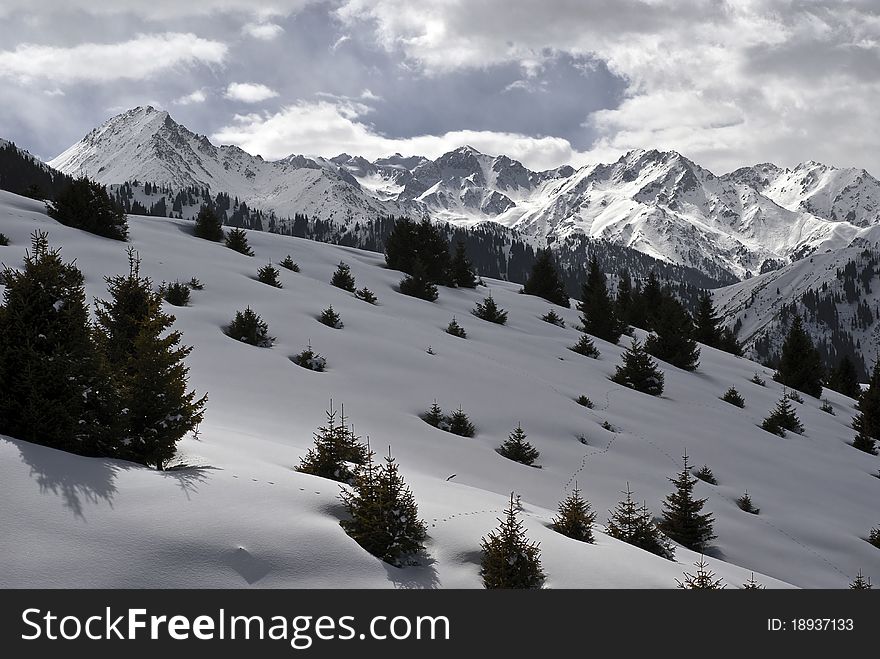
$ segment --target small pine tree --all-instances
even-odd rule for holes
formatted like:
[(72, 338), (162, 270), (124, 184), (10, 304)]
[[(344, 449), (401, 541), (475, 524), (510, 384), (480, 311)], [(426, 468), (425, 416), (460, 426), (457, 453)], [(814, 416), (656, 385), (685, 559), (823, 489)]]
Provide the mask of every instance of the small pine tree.
[(420, 258), (416, 257), (413, 262), (412, 269), (412, 273), (406, 276), (399, 284), (399, 289), (402, 294), (433, 302), (437, 299), (439, 294), (436, 286), (428, 277), (425, 268)]
[(606, 525), (606, 533), (613, 537), (670, 560), (674, 557), (674, 548), (660, 531), (652, 519), (646, 505), (638, 506), (632, 497), (633, 493), (627, 484), (624, 499), (618, 503), (614, 510), (608, 512), (610, 516)]
[(763, 387), (764, 386), (766, 385), (766, 381), (759, 376), (757, 372), (755, 372), (753, 376), (750, 380), (753, 383)]
[(797, 416), (787, 396), (783, 395), (777, 405), (768, 417), (764, 419), (761, 426), (764, 430), (778, 435), (784, 437), (786, 430), (799, 434), (803, 433), (804, 429)]
[(298, 264), (293, 261), (290, 255), (287, 255), (284, 260), (281, 261), (279, 265), (284, 268), (294, 272), (301, 272)]
[(253, 257), (254, 253), (249, 244), (246, 231), (240, 228), (233, 229), (227, 234), (225, 242), (226, 247), (247, 256)]
[(735, 387), (731, 386), (721, 398), (722, 400), (740, 408), (744, 408), (745, 404), (744, 398), (742, 396)]
[(868, 539), (867, 540), (870, 544), (879, 549), (880, 549), (880, 528), (874, 528), (870, 530)]
[(548, 247), (537, 251), (536, 258), (532, 268), (531, 273), (522, 290), (523, 294), (539, 296), (552, 303), (568, 308), (570, 307), (570, 300), (555, 265), (551, 249)]
[(759, 514), (760, 510), (754, 506), (750, 496), (746, 490), (743, 495), (736, 500), (736, 502), (739, 508), (744, 511), (755, 515)]
[(593, 402), (588, 397), (584, 395), (580, 395), (575, 401), (580, 405), (592, 409), (593, 407)]
[(788, 399), (800, 404), (803, 404), (804, 400), (796, 390), (790, 390), (785, 394)]
[(331, 402), (330, 409), (326, 411), (327, 420), (325, 425), (318, 428), (314, 435), (314, 445), (302, 459), (297, 471), (349, 484), (354, 481), (355, 469), (350, 465), (365, 465), (369, 457), (369, 448), (360, 442), (360, 438), (355, 435), (353, 428), (348, 426), (343, 412), (341, 419), (338, 423)]
[(742, 589), (764, 589), (765, 587), (754, 579), (754, 573), (751, 573), (750, 579), (742, 585)]
[(269, 263), (265, 266), (264, 266), (258, 270), (257, 280), (265, 284), (278, 288), (282, 288), (282, 284), (279, 278), (280, 274), (279, 270)]
[(417, 505), (411, 491), (404, 481), (389, 448), (389, 452), (384, 464), (377, 469), (373, 464), (372, 453), (368, 453), (366, 462), (355, 474), (352, 489), (342, 489), (340, 497), (350, 517), (340, 523), (346, 533), (371, 554), (392, 565), (402, 566), (414, 555), (424, 550), (424, 542), (427, 536), (427, 525), (419, 518)]
[(480, 575), (486, 588), (523, 589), (537, 589), (541, 587), (545, 578), (541, 565), (539, 544), (530, 541), (526, 536), (523, 523), (518, 519), (516, 506), (512, 492), (509, 505), (504, 511), (505, 519), (499, 519), (500, 525), (497, 530), (491, 532), (481, 540), (482, 553)]
[(557, 516), (552, 519), (552, 528), (563, 535), (587, 543), (594, 543), (592, 527), (595, 519), (595, 514), (591, 509), (590, 503), (582, 498), (576, 482), (572, 493), (559, 504)]
[(420, 416), (425, 422), (434, 427), (444, 429), (448, 429), (448, 424), (445, 425), (446, 418), (442, 411), (442, 410), (435, 400), (427, 412), (426, 412)]
[(540, 454), (538, 450), (526, 440), (527, 436), (519, 423), (517, 427), (510, 433), (508, 438), (496, 449), (498, 453), (504, 457), (514, 461), (519, 462), (525, 465), (532, 466)]
[(326, 360), (323, 356), (313, 351), (310, 342), (307, 348), (301, 352), (291, 357), (291, 361), (297, 365), (316, 372), (322, 372), (326, 370)]
[(0, 233), (0, 246), (9, 246), (10, 243), (10, 239), (6, 235), (1, 232)]
[(694, 475), (699, 479), (703, 481), (712, 485), (717, 485), (718, 483), (716, 478), (712, 470), (708, 466), (704, 464), (701, 468), (694, 472)]
[(857, 576), (850, 584), (850, 589), (872, 589), (870, 577), (864, 577), (860, 569)]
[(695, 328), (693, 338), (700, 343), (713, 347), (718, 347), (721, 337), (721, 319), (716, 314), (709, 291), (704, 290), (700, 295), (694, 321)]
[(451, 279), (455, 286), (463, 288), (475, 288), (477, 284), (472, 264), (467, 257), (465, 246), (462, 241), (458, 241), (456, 245), (456, 249), (451, 261), (450, 266)]
[(204, 239), (217, 242), (222, 241), (224, 237), (221, 220), (214, 211), (212, 207), (208, 205), (202, 205), (195, 220), (194, 231), (195, 236)]
[(867, 389), (862, 392), (858, 400), (858, 408), (859, 412), (851, 424), (857, 433), (852, 446), (871, 454), (877, 455), (876, 441), (880, 440), (880, 358), (874, 364)]
[(691, 476), (687, 453), (683, 457), (683, 468), (676, 478), (668, 479), (675, 487), (675, 491), (668, 495), (663, 504), (662, 520), (659, 524), (660, 530), (667, 536), (685, 547), (694, 551), (704, 551), (710, 542), (717, 537), (713, 533), (713, 514), (701, 512), (707, 499), (694, 499), (694, 487), (698, 479)]
[(355, 295), (357, 298), (374, 305), (377, 304), (377, 298), (371, 290), (365, 286), (361, 289), (356, 290)]
[(823, 372), (821, 357), (803, 326), (802, 320), (799, 315), (795, 315), (790, 329), (783, 345), (778, 369), (773, 378), (786, 386), (796, 389), (816, 398), (821, 397)]
[(597, 258), (593, 256), (590, 261), (588, 273), (581, 292), (581, 298), (577, 308), (581, 314), (581, 322), (585, 333), (616, 344), (623, 332), (624, 327), (617, 315), (616, 307), (607, 290), (606, 279), (599, 266)]
[(657, 396), (662, 395), (664, 383), (664, 376), (654, 361), (637, 340), (633, 339), (631, 345), (622, 356), (622, 364), (616, 367), (616, 371), (611, 380), (617, 383), (647, 394)]
[(255, 346), (265, 348), (271, 347), (275, 339), (268, 334), (268, 324), (248, 306), (244, 311), (237, 311), (233, 320), (226, 329), (226, 334), (232, 338), (245, 343)]
[(467, 334), (464, 328), (457, 323), (457, 322), (454, 316), (445, 330), (447, 333), (457, 337), (465, 339), (467, 338)]
[(115, 240), (126, 241), (128, 237), (128, 226), (125, 212), (115, 198), (108, 194), (106, 187), (87, 178), (83, 177), (73, 181), (47, 205), (47, 214), (62, 224)]
[(192, 277), (188, 285), (191, 289), (196, 290), (202, 290), (205, 288), (198, 278)]
[(448, 431), (454, 434), (466, 437), (473, 437), (475, 434), (475, 428), (469, 419), (467, 414), (460, 407), (449, 416), (447, 420), (449, 427)]
[(490, 293), (482, 302), (478, 302), (472, 311), (472, 314), (484, 320), (502, 325), (506, 324), (507, 318), (507, 311), (503, 310), (498, 307)]
[(327, 309), (323, 310), (318, 319), (322, 324), (335, 329), (341, 329), (343, 325), (340, 315), (334, 310), (331, 304)]
[(563, 318), (556, 313), (554, 309), (550, 309), (548, 313), (541, 317), (541, 320), (548, 323), (553, 324), (559, 327), (565, 327), (565, 323)]
[(819, 409), (824, 412), (832, 415), (836, 415), (834, 408), (830, 401), (826, 399), (822, 399), (822, 404)]
[(351, 273), (350, 266), (343, 262), (341, 260), (330, 281), (331, 285), (350, 292), (355, 292), (355, 278)]
[(724, 589), (725, 587), (722, 583), (722, 579), (716, 579), (714, 573), (707, 569), (708, 565), (702, 555), (699, 560), (693, 564), (697, 567), (696, 574), (684, 573), (684, 582), (676, 580), (680, 589), (706, 589), (710, 590), (717, 589)]
[(172, 283), (161, 286), (161, 292), (166, 302), (174, 306), (182, 307), (187, 306), (190, 300), (190, 286), (176, 281)]
[(574, 345), (569, 347), (569, 349), (579, 354), (596, 359), (601, 355), (591, 339), (587, 334), (582, 334), (578, 342)]

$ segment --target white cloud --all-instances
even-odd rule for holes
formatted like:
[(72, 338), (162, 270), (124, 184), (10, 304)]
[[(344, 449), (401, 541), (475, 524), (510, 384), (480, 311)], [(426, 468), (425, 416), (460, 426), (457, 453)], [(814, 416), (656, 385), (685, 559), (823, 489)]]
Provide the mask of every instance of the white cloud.
[(198, 89), (189, 94), (180, 97), (171, 102), (176, 105), (186, 105), (203, 103), (207, 100), (207, 96), (204, 90)]
[(495, 154), (504, 153), (535, 169), (546, 169), (581, 158), (566, 139), (551, 137), (532, 137), (509, 133), (467, 130), (448, 132), (442, 135), (426, 135), (397, 139), (378, 134), (360, 119), (371, 109), (359, 103), (340, 101), (334, 102), (322, 100), (314, 103), (303, 102), (285, 107), (275, 114), (235, 115), (233, 124), (222, 128), (211, 137), (214, 141), (225, 144), (234, 144), (253, 154), (258, 154), (268, 159), (278, 159), (294, 153), (329, 156), (343, 152), (354, 153), (372, 159), (394, 153), (417, 154), (433, 158), (462, 145), (468, 144), (486, 153)]
[(278, 96), (277, 92), (265, 85), (258, 83), (236, 83), (234, 82), (229, 84), (225, 93), (225, 97), (229, 99), (246, 103), (257, 103)]
[(64, 91), (56, 87), (57, 88), (47, 89), (43, 90), (43, 94), (50, 97), (62, 96), (66, 95)]
[(243, 33), (253, 38), (269, 41), (274, 39), (284, 32), (283, 27), (275, 23), (267, 22), (262, 23), (247, 23), (242, 28)]
[(41, 0), (37, 3), (32, 0), (4, 0), (0, 5), (0, 17), (19, 12), (29, 16), (52, 15), (76, 11), (98, 16), (125, 14), (132, 14), (143, 18), (152, 20), (223, 13), (236, 13), (256, 16), (260, 18), (275, 16), (287, 16), (321, 0), (260, 0), (259, 4), (251, 0), (126, 0), (122, 2), (108, 2), (92, 0)]
[(226, 45), (217, 41), (200, 38), (190, 33), (166, 33), (162, 34), (142, 34), (129, 41), (109, 44), (85, 43), (70, 47), (60, 47), (29, 44), (18, 45), (14, 50), (0, 51), (0, 77), (6, 77), (25, 83), (35, 80), (47, 80), (62, 84), (81, 82), (105, 82), (124, 79), (135, 80), (149, 78), (174, 67), (198, 64), (221, 64), (227, 53)]
[(340, 46), (351, 39), (350, 35), (344, 34), (337, 39), (331, 46), (331, 50), (335, 52)]

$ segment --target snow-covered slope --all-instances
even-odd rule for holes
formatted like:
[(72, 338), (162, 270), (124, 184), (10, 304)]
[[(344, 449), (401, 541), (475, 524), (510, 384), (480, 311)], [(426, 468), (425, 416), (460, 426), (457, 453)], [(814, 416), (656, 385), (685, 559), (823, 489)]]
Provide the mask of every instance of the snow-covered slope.
[[(686, 449), (695, 465), (709, 464), (720, 485), (696, 485), (716, 519), (717, 542), (709, 565), (734, 588), (752, 572), (767, 586), (845, 587), (858, 571), (880, 578), (880, 552), (862, 539), (876, 522), (879, 459), (850, 448), (852, 401), (829, 391), (836, 417), (820, 411), (815, 399), (796, 407), (807, 434), (781, 439), (756, 427), (782, 393), (764, 368), (705, 347), (700, 369), (692, 374), (664, 365), (666, 390), (662, 399), (643, 395), (609, 382), (623, 348), (596, 340), (602, 358), (592, 361), (566, 349), (578, 339), (576, 310), (557, 309), (569, 325), (563, 329), (539, 320), (549, 304), (517, 293), (518, 284), (488, 280), (489, 289), (442, 291), (433, 305), (395, 292), (400, 273), (386, 269), (377, 254), (259, 232), (249, 232), (255, 259), (191, 236), (186, 220), (130, 217), (132, 244), (142, 259), (141, 271), (157, 281), (199, 277), (206, 287), (193, 293), (190, 307), (172, 309), (191, 352), (191, 386), (210, 397), (199, 437), (180, 442), (181, 462), (202, 467), (163, 473), (117, 461), (76, 457), (11, 438), (0, 438), (1, 586), (226, 587), (478, 587), (479, 538), (495, 526), (510, 490), (522, 495), (527, 533), (540, 543), (549, 587), (671, 587), (698, 556), (679, 547), (674, 563), (598, 534), (595, 546), (558, 536), (548, 526), (557, 502), (577, 483), (598, 513), (600, 528), (627, 483), (657, 513)], [(292, 471), (308, 448), (331, 397), (380, 454), (391, 445), (429, 527), (429, 564), (404, 569), (392, 568), (367, 554), (340, 529), (339, 484)], [(58, 225), (44, 214), (42, 204), (0, 191), (0, 230), (11, 238), (11, 246), (0, 248), (0, 262), (19, 265), (33, 229), (49, 230), (50, 242), (84, 271), (88, 298), (105, 296), (103, 276), (127, 271), (126, 245)], [(248, 304), (264, 317), (277, 341), (271, 349), (254, 348), (226, 337), (220, 328)], [(447, 411), (461, 404), (478, 429), (473, 440), (451, 435), (426, 425), (418, 416), (435, 398)], [(541, 453), (539, 470), (506, 460), (493, 450), (519, 422)], [(327, 283), (338, 261), (346, 260), (358, 282), (376, 292), (380, 306), (372, 306)], [(258, 267), (290, 253), (302, 272), (282, 271), (283, 290), (255, 281)], [(510, 315), (507, 327), (475, 319), (468, 311), (489, 292)], [(329, 361), (327, 373), (299, 369), (289, 358), (309, 343)], [(341, 315), (345, 328), (334, 331), (315, 319), (330, 303)], [(745, 395), (742, 411), (717, 399), (732, 384)], [(747, 489), (761, 514), (741, 512), (734, 501)], [(453, 314), (469, 333), (465, 341), (443, 332)], [(765, 388), (747, 381), (756, 370), (768, 380)], [(594, 401), (593, 410), (573, 402), (582, 393)]]

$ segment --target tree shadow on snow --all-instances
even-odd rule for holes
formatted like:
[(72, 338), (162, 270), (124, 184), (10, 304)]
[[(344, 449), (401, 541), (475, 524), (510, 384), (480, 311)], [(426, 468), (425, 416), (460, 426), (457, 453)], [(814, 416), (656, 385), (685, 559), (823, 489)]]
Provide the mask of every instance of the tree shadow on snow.
[(188, 500), (191, 499), (191, 495), (198, 493), (198, 486), (207, 482), (208, 478), (208, 472), (216, 469), (215, 467), (203, 466), (193, 466), (184, 464), (175, 466), (159, 473), (168, 478), (173, 479), (183, 492)]
[(388, 578), (397, 589), (437, 589), (440, 585), (439, 577), (434, 566), (435, 560), (429, 556), (422, 554), (415, 557), (414, 564), (401, 567), (396, 567), (387, 563), (383, 562)]

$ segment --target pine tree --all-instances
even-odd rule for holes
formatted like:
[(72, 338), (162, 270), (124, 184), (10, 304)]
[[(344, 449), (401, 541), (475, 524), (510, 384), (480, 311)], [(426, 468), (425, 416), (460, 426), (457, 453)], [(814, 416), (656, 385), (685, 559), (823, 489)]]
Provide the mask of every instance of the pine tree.
[(300, 272), (300, 268), (292, 259), (290, 255), (287, 255), (284, 260), (280, 261), (280, 266), (286, 269), (290, 270), (294, 272)]
[(803, 433), (804, 429), (797, 416), (787, 396), (783, 395), (777, 405), (771, 413), (762, 423), (761, 427), (767, 431), (778, 435), (784, 437), (786, 430), (799, 434)]
[(576, 482), (571, 494), (559, 503), (557, 516), (552, 519), (552, 528), (563, 535), (587, 543), (594, 543), (592, 527), (595, 519), (595, 513), (591, 511), (590, 503), (582, 498)]
[(741, 357), (743, 356), (743, 346), (739, 341), (735, 332), (730, 328), (724, 327), (721, 331), (721, 335), (718, 343), (715, 347), (730, 354)]
[(319, 321), (326, 326), (336, 329), (341, 329), (343, 326), (340, 315), (333, 309), (331, 304), (327, 309), (323, 310), (319, 317)]
[(502, 325), (506, 324), (507, 318), (507, 311), (503, 310), (499, 308), (490, 293), (482, 302), (478, 302), (472, 312), (472, 314), (484, 320)]
[(617, 295), (615, 301), (616, 312), (621, 323), (625, 329), (632, 324), (631, 320), (634, 295), (631, 276), (628, 269), (623, 269), (619, 276)]
[(880, 358), (874, 364), (868, 388), (862, 392), (858, 400), (858, 407), (859, 413), (854, 417), (852, 425), (857, 434), (852, 445), (863, 451), (876, 455), (876, 441), (880, 439)]
[(331, 285), (350, 292), (355, 292), (355, 278), (351, 273), (350, 266), (343, 262), (341, 260), (330, 281)]
[(360, 440), (346, 422), (343, 409), (342, 418), (338, 423), (331, 402), (330, 409), (326, 411), (327, 422), (314, 433), (314, 445), (301, 460), (297, 470), (301, 472), (349, 484), (353, 483), (355, 476), (355, 469), (350, 465), (365, 465), (369, 458), (369, 449)]
[(373, 305), (377, 304), (377, 298), (371, 290), (365, 286), (361, 289), (355, 290), (355, 296), (360, 299), (368, 303)]
[(713, 304), (711, 295), (708, 290), (704, 290), (699, 297), (697, 311), (694, 320), (695, 328), (693, 338), (700, 343), (713, 347), (718, 347), (721, 339), (721, 320), (716, 314)]
[(283, 288), (279, 278), (280, 274), (279, 270), (269, 263), (265, 266), (264, 266), (258, 270), (257, 280), (265, 284), (278, 288)]
[(722, 579), (716, 579), (714, 573), (707, 569), (708, 565), (701, 554), (700, 560), (694, 563), (697, 568), (696, 574), (684, 573), (685, 578), (684, 582), (676, 580), (680, 589), (705, 589), (709, 590), (726, 588), (722, 583)]
[(451, 261), (450, 268), (452, 281), (456, 286), (464, 288), (475, 288), (477, 284), (473, 266), (467, 257), (465, 246), (462, 241), (458, 241), (456, 245), (456, 249)]
[(669, 479), (677, 489), (667, 496), (663, 504), (664, 509), (659, 527), (664, 534), (688, 549), (701, 552), (705, 550), (709, 542), (717, 537), (713, 533), (713, 514), (701, 512), (707, 499), (694, 499), (694, 487), (698, 479), (690, 475), (690, 467), (687, 454), (683, 455), (683, 468), (676, 478)]
[(385, 243), (386, 262), (389, 268), (400, 270), (415, 277), (415, 265), (417, 261), (421, 262), (422, 268), (421, 278), (431, 284), (452, 284), (449, 247), (444, 232), (427, 218), (418, 224), (406, 218), (398, 218)]
[(444, 425), (446, 419), (440, 407), (435, 400), (429, 410), (420, 417), (425, 421), (425, 422), (434, 427), (439, 428)]
[(582, 334), (578, 342), (574, 345), (569, 347), (570, 350), (582, 355), (593, 358), (597, 358), (601, 355), (591, 339), (587, 334)]
[(248, 344), (264, 348), (271, 347), (275, 339), (268, 335), (268, 324), (248, 306), (244, 312), (238, 310), (232, 322), (226, 329), (227, 335), (235, 339)]
[(0, 246), (9, 246), (10, 242), (9, 237), (4, 234), (0, 231)]
[(633, 339), (631, 345), (622, 356), (622, 364), (616, 367), (616, 371), (611, 380), (617, 383), (651, 395), (659, 396), (663, 393), (664, 376), (655, 363), (637, 340)]
[(399, 284), (399, 290), (403, 294), (433, 302), (438, 298), (438, 292), (437, 287), (428, 277), (422, 261), (416, 256), (412, 266), (412, 273), (406, 276)]
[(178, 282), (174, 282), (161, 287), (161, 292), (165, 301), (174, 306), (187, 306), (190, 300), (190, 286)]
[(870, 530), (867, 540), (870, 544), (879, 549), (880, 549), (880, 527), (875, 527)]
[(473, 437), (475, 433), (475, 428), (469, 419), (467, 415), (460, 407), (449, 416), (447, 420), (449, 427), (449, 432), (458, 435), (466, 437)]
[(517, 428), (512, 431), (507, 439), (496, 449), (498, 453), (504, 457), (514, 461), (519, 462), (525, 465), (532, 466), (541, 453), (537, 450), (533, 445), (527, 441), (527, 435), (522, 429), (519, 423)]
[(645, 344), (645, 350), (655, 357), (685, 370), (692, 371), (696, 369), (699, 363), (700, 351), (693, 338), (693, 323), (689, 315), (680, 302), (671, 297), (667, 297), (659, 310), (655, 313), (652, 327), (655, 332), (648, 337)]
[(570, 307), (570, 300), (555, 265), (551, 249), (548, 247), (537, 251), (535, 261), (532, 267), (531, 273), (522, 290), (526, 294), (541, 297), (550, 302), (568, 308)]
[(195, 220), (194, 231), (195, 236), (204, 239), (217, 242), (222, 241), (224, 237), (222, 226), (222, 222), (215, 212), (212, 206), (208, 205), (202, 205)]
[(764, 589), (765, 587), (754, 579), (754, 573), (751, 573), (750, 579), (742, 585), (742, 589)]
[(128, 237), (127, 219), (123, 209), (115, 199), (108, 194), (105, 186), (84, 177), (73, 181), (47, 205), (47, 214), (62, 224), (115, 240), (125, 241)]
[(464, 328), (458, 324), (454, 316), (445, 330), (448, 334), (461, 338), (467, 338), (467, 334)]
[(717, 480), (712, 470), (708, 466), (704, 464), (701, 468), (695, 471), (694, 474), (698, 479), (709, 484), (714, 485), (718, 484)]
[(541, 320), (548, 323), (553, 324), (559, 327), (565, 327), (565, 323), (563, 318), (556, 313), (554, 309), (551, 308), (548, 313), (541, 317)]
[(108, 365), (93, 341), (81, 272), (71, 263), (63, 263), (58, 251), (49, 249), (47, 233), (37, 231), (31, 236), (32, 248), (25, 256), (23, 270), (7, 268), (3, 271), (3, 304), (0, 311), (0, 433), (42, 445), (90, 456), (115, 456), (116, 439), (113, 427), (119, 408)]
[(788, 387), (796, 389), (816, 398), (821, 397), (823, 372), (821, 358), (812, 341), (804, 329), (800, 315), (795, 315), (790, 329), (783, 345), (778, 369), (774, 376), (775, 380)]
[(597, 259), (594, 255), (590, 260), (589, 269), (586, 279), (582, 287), (581, 298), (578, 307), (584, 332), (612, 343), (617, 343), (624, 328), (617, 316), (616, 308), (609, 295), (606, 286), (606, 279), (599, 267)]
[(854, 365), (849, 355), (845, 354), (841, 359), (835, 369), (831, 372), (828, 383), (829, 387), (851, 398), (857, 399), (861, 393), (859, 385), (858, 376)]
[(540, 589), (545, 578), (541, 565), (539, 544), (532, 542), (527, 538), (523, 524), (518, 518), (513, 492), (511, 493), (509, 506), (504, 510), (505, 519), (498, 519), (500, 524), (497, 530), (491, 532), (481, 540), (482, 553), (480, 573), (485, 588), (522, 589)]
[(326, 359), (322, 356), (314, 351), (309, 343), (307, 348), (301, 352), (291, 357), (291, 361), (297, 365), (316, 372), (323, 372), (326, 368)]
[(225, 242), (226, 247), (247, 256), (254, 256), (254, 253), (249, 244), (246, 231), (244, 229), (237, 228), (233, 229), (227, 234)]
[(674, 555), (674, 548), (660, 531), (652, 519), (646, 505), (638, 506), (632, 498), (632, 492), (627, 483), (624, 500), (618, 503), (614, 510), (609, 512), (610, 516), (606, 525), (606, 533), (610, 536), (633, 545), (657, 555), (671, 560)]
[(417, 505), (411, 491), (404, 481), (389, 448), (389, 453), (383, 465), (377, 469), (373, 464), (372, 453), (368, 453), (367, 461), (355, 474), (351, 490), (343, 489), (340, 496), (351, 519), (341, 522), (342, 529), (368, 552), (386, 562), (396, 566), (404, 564), (414, 555), (424, 550), (424, 542), (427, 536), (427, 525), (419, 518)]
[(750, 496), (746, 490), (743, 495), (736, 500), (736, 502), (739, 508), (744, 511), (753, 514), (757, 514), (761, 511), (757, 508), (755, 508)]
[(114, 379), (122, 410), (118, 418), (118, 431), (121, 438), (120, 457), (163, 470), (176, 453), (176, 443), (202, 421), (207, 395), (197, 400), (194, 391), (188, 391), (188, 369), (183, 362), (193, 348), (181, 345), (182, 334), (178, 331), (168, 331), (176, 319), (162, 312), (162, 293), (153, 292), (151, 279), (139, 276), (139, 258), (129, 249), (129, 272), (127, 276), (107, 277), (110, 301), (97, 301), (97, 340), (108, 360), (114, 366)]
[(741, 408), (744, 408), (745, 404), (744, 398), (742, 396), (735, 387), (731, 386), (720, 399), (724, 400), (724, 401)]
[(860, 569), (856, 578), (850, 584), (850, 589), (872, 589), (870, 577), (864, 577)]

